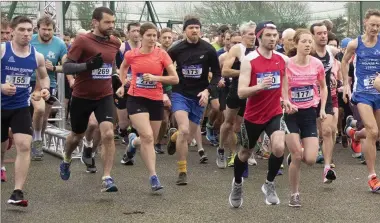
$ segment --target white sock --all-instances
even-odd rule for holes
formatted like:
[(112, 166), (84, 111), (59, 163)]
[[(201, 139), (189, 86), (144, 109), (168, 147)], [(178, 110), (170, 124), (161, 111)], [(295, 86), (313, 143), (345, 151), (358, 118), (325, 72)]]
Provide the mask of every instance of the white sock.
[(92, 149), (93, 145), (93, 140), (90, 141), (89, 142), (85, 136), (83, 142), (85, 147), (91, 147)]
[(6, 170), (5, 166), (2, 166), (1, 169), (5, 171), (6, 171)]
[(202, 149), (201, 147), (199, 150), (198, 148), (198, 153), (200, 151), (204, 151), (203, 147)]
[(34, 131), (34, 135), (33, 139), (34, 141), (38, 141), (42, 140), (41, 131)]
[(368, 179), (372, 179), (372, 177), (376, 177), (376, 173), (374, 174), (372, 174), (368, 176)]
[(325, 164), (324, 168), (326, 169), (330, 169), (331, 168), (330, 164)]
[(102, 180), (104, 180), (108, 178), (112, 178), (109, 176), (104, 176), (103, 175)]

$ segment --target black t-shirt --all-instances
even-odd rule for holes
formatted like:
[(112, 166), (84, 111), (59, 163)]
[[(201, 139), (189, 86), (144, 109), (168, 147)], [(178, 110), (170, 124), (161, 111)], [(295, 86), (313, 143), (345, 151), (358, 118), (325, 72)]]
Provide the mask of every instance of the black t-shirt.
[(326, 102), (326, 106), (332, 104), (331, 89), (331, 70), (334, 62), (334, 58), (330, 52), (328, 51), (326, 51), (326, 53), (323, 57), (319, 57), (317, 53), (316, 53), (312, 55), (321, 61), (324, 67), (325, 73), (325, 79), (328, 91), (327, 101)]

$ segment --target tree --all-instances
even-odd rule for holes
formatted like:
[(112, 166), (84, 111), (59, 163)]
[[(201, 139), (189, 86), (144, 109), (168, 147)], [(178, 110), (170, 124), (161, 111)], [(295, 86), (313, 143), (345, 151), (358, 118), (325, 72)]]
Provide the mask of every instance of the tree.
[(82, 28), (88, 30), (90, 30), (92, 25), (91, 26), (91, 22), (92, 14), (95, 8), (95, 2), (74, 2), (71, 4), (75, 4), (76, 10), (76, 17), (80, 22)]
[(216, 4), (213, 2), (203, 2), (200, 7), (195, 7), (197, 13), (205, 23), (214, 24), (228, 24), (232, 25), (240, 24), (247, 21), (253, 21), (257, 22), (262, 21), (269, 20), (273, 21), (280, 29), (291, 28), (306, 27), (306, 22), (309, 16), (309, 12), (308, 3), (302, 2), (219, 2)]
[(341, 40), (346, 37), (347, 32), (347, 28), (348, 24), (347, 19), (343, 16), (345, 15), (341, 15), (333, 19), (330, 19), (333, 24), (333, 28), (332, 31), (336, 36), (339, 40)]
[(362, 6), (362, 12), (360, 12), (360, 2), (349, 2), (345, 4), (345, 6), (347, 13), (347, 18), (348, 22), (347, 27), (347, 36), (351, 37), (355, 37), (361, 33), (361, 32), (360, 28), (363, 22), (363, 21), (360, 21), (360, 13), (362, 13), (362, 17), (364, 21), (365, 13), (369, 9), (379, 9), (380, 7), (380, 3), (379, 1), (375, 1), (373, 2), (361, 2)]
[(184, 17), (187, 15), (193, 15), (195, 10), (195, 8), (192, 2), (173, 2), (171, 9), (170, 7), (168, 13), (174, 16), (173, 19), (181, 21), (183, 21)]

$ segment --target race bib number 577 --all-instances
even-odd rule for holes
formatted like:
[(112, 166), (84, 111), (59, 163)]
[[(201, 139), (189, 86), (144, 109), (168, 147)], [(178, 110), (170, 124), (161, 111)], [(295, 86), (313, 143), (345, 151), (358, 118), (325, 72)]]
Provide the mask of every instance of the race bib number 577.
[(260, 84), (264, 79), (265, 78), (270, 76), (272, 79), (272, 85), (266, 90), (272, 89), (276, 89), (280, 87), (281, 80), (280, 73), (279, 71), (273, 71), (271, 72), (257, 73), (257, 84)]

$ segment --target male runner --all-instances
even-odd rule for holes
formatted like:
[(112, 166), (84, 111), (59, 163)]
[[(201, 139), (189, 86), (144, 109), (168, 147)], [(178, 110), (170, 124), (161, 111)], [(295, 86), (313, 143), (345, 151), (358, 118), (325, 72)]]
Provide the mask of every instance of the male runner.
[(366, 131), (366, 138), (362, 146), (369, 174), (368, 177), (368, 184), (372, 192), (376, 193), (380, 192), (380, 182), (375, 172), (376, 150), (376, 140), (378, 139), (378, 135), (380, 123), (380, 92), (374, 88), (374, 82), (380, 73), (380, 37), (379, 33), (380, 29), (380, 10), (376, 9), (369, 9), (366, 13), (364, 23), (365, 33), (349, 43), (342, 61), (342, 69), (344, 85), (344, 97), (351, 98), (351, 90), (348, 81), (349, 62), (352, 56), (355, 54), (354, 64), (355, 66), (355, 82), (351, 101), (356, 104)]
[[(333, 121), (333, 114), (334, 116), (333, 108), (331, 92), (331, 70), (334, 62), (334, 58), (333, 49), (327, 46), (328, 40), (328, 33), (326, 25), (323, 23), (315, 23), (311, 25), (310, 30), (313, 36), (314, 40), (314, 51), (311, 55), (319, 59), (323, 63), (325, 70), (325, 74), (326, 84), (328, 88), (328, 94), (325, 108), (327, 117), (323, 121), (318, 118), (321, 128), (321, 132), (323, 139), (322, 149), (323, 153), (324, 161), (325, 165), (323, 175), (323, 183), (332, 183), (332, 181), (336, 179), (336, 175), (335, 171), (331, 168), (334, 144), (333, 141), (333, 133), (336, 132), (337, 127)], [(321, 113), (320, 112), (320, 103), (317, 109), (317, 114)]]
[(293, 42), (293, 38), (296, 30), (289, 28), (285, 30), (284, 30), (282, 34), (282, 37), (283, 47), (277, 50), (277, 51), (286, 55), (290, 52), (288, 51), (293, 48), (294, 43)]
[(86, 130), (90, 115), (94, 112), (100, 128), (103, 150), (103, 175), (102, 192), (114, 192), (118, 190), (113, 180), (110, 176), (114, 158), (115, 148), (113, 125), (113, 93), (111, 76), (116, 73), (115, 57), (120, 47), (120, 41), (116, 38), (110, 35), (115, 27), (115, 15), (113, 11), (105, 7), (99, 7), (94, 10), (92, 17), (92, 23), (94, 27), (94, 31), (84, 35), (78, 36), (70, 49), (67, 60), (63, 67), (65, 73), (71, 74), (76, 73), (77, 75), (73, 89), (71, 107), (70, 113), (71, 117), (72, 130), (66, 141), (64, 159), (60, 166), (60, 175), (63, 180), (68, 180), (70, 176), (71, 153), (76, 149)]
[(5, 19), (2, 19), (1, 22), (1, 43), (6, 42), (11, 40), (11, 28), (9, 23), (10, 22)]
[[(204, 110), (208, 103), (209, 96), (212, 90), (216, 88), (221, 77), (219, 63), (215, 49), (208, 43), (200, 39), (200, 34), (201, 24), (198, 18), (187, 16), (184, 21), (183, 31), (186, 33), (186, 39), (169, 49), (168, 53), (172, 59), (177, 65), (177, 72), (180, 80), (178, 85), (173, 86), (172, 101), (172, 110), (178, 124), (179, 133), (175, 144), (170, 137), (175, 132), (171, 132), (168, 144), (168, 154), (173, 155), (177, 147), (178, 153), (178, 166), (179, 176), (177, 181), (177, 185), (187, 185), (187, 167), (188, 139), (193, 139), (196, 132), (198, 131)], [(208, 74), (211, 69), (212, 75), (211, 83), (208, 80)], [(204, 150), (197, 151), (203, 160)]]
[(283, 112), (280, 101), (281, 96), (283, 100), (283, 104), (286, 113), (292, 113), (297, 110), (289, 101), (287, 93), (288, 85), (285, 71), (288, 59), (289, 58), (275, 51), (278, 34), (276, 26), (271, 21), (259, 23), (256, 29), (256, 35), (259, 41), (259, 45), (258, 49), (245, 56), (241, 64), (238, 89), (238, 94), (239, 98), (248, 98), (244, 115), (244, 123), (242, 126), (242, 141), (243, 147), (235, 157), (234, 170), (234, 177), (232, 183), (232, 190), (229, 197), (229, 202), (232, 207), (238, 208), (243, 204), (242, 194), (243, 174), (247, 165), (247, 161), (250, 156), (257, 141), (263, 130), (267, 133), (271, 140), (272, 152), (268, 161), (268, 169), (267, 178), (261, 189), (265, 196), (265, 200), (266, 204), (279, 204), (280, 201), (276, 193), (274, 180), (283, 161), (285, 145), (285, 134), (284, 130), (280, 130), (280, 123)]
[[(35, 47), (36, 50), (44, 55), (46, 68), (51, 82), (50, 85), (50, 91), (52, 96), (57, 97), (57, 87), (56, 72), (62, 72), (62, 66), (58, 66), (58, 61), (62, 64), (66, 59), (67, 49), (65, 43), (58, 37), (54, 36), (55, 22), (48, 16), (42, 16), (37, 22), (38, 34), (32, 35), (31, 45)], [(42, 148), (43, 146), (42, 136), (43, 136), (52, 107), (55, 101), (52, 97), (46, 103), (41, 100), (37, 101), (31, 100), (33, 107), (33, 131), (32, 154), (32, 160), (42, 160), (43, 154)], [(38, 83), (36, 75), (32, 75), (31, 82), (31, 91), (34, 91), (34, 89)]]
[(50, 81), (46, 71), (45, 63), (43, 55), (37, 52), (30, 42), (33, 31), (32, 21), (28, 18), (24, 16), (16, 16), (11, 23), (13, 40), (1, 45), (1, 146), (2, 151), (8, 146), (9, 140), (8, 130), (11, 128), (15, 145), (17, 152), (15, 163), (15, 188), (8, 202), (9, 204), (26, 207), (28, 205), (28, 201), (24, 199), (22, 189), (26, 179), (30, 163), (30, 152), (32, 137), (32, 122), (29, 110), (29, 100), (30, 96), (29, 91), (31, 74), (36, 70), (37, 76), (41, 87), (34, 92), (32, 96), (35, 100), (40, 100), (41, 96), (45, 101), (50, 97), (49, 88)]
[[(217, 150), (217, 158), (216, 163), (219, 168), (224, 168), (227, 166), (227, 162), (224, 151), (226, 142), (229, 136), (233, 131), (234, 122), (235, 123), (240, 126), (242, 123), (242, 118), (244, 114), (246, 103), (246, 99), (240, 99), (237, 92), (238, 90), (238, 84), (240, 72), (240, 66), (241, 62), (245, 56), (249, 53), (254, 50), (254, 45), (256, 38), (255, 31), (256, 27), (256, 23), (252, 22), (248, 22), (241, 25), (239, 29), (242, 36), (242, 43), (234, 45), (231, 49), (227, 55), (223, 65), (222, 76), (228, 78), (232, 78), (226, 102), (227, 107), (225, 114), (225, 119), (221, 127), (220, 134), (220, 145)], [(240, 116), (241, 118), (237, 117)]]

